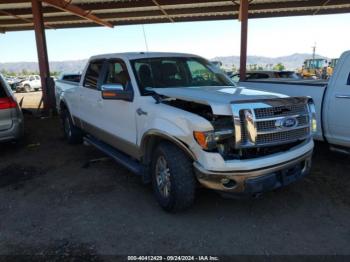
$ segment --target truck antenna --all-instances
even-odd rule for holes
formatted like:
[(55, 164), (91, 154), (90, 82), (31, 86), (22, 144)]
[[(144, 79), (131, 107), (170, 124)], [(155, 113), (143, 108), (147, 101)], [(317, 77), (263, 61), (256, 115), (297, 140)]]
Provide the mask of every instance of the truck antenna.
[(143, 33), (146, 49), (146, 51), (149, 52), (149, 49), (147, 39), (145, 28), (143, 23), (142, 25)]
[(314, 46), (312, 46), (313, 52), (312, 59), (315, 60), (316, 54), (316, 43), (315, 41)]

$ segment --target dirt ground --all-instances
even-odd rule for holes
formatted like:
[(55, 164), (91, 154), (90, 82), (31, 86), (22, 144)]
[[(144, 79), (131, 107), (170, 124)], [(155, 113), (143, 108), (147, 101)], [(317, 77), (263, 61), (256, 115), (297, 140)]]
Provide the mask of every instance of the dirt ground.
[(15, 96), (19, 102), (23, 99), (22, 106), (23, 108), (32, 109), (30, 110), (36, 109), (38, 108), (40, 101), (42, 93), (41, 91), (36, 91), (38, 92), (22, 93), (15, 93)]
[(221, 255), (319, 255), (350, 254), (350, 158), (329, 152), (325, 144), (317, 144), (312, 171), (308, 177), (281, 190), (265, 194), (262, 198), (240, 200), (224, 199), (212, 191), (200, 190), (194, 207), (186, 212), (177, 214), (168, 214), (161, 210), (154, 199), (150, 186), (142, 184), (141, 179), (133, 175), (117, 164), (109, 160), (86, 165), (89, 160), (104, 157), (101, 153), (87, 145), (70, 146), (64, 141), (58, 118), (37, 118), (26, 114), (25, 124), (26, 128), (26, 138), (19, 144), (0, 144), (0, 255), (24, 254), (29, 255), (38, 254), (48, 256), (81, 255), (83, 260), (99, 261), (107, 259), (106, 255), (202, 254)]

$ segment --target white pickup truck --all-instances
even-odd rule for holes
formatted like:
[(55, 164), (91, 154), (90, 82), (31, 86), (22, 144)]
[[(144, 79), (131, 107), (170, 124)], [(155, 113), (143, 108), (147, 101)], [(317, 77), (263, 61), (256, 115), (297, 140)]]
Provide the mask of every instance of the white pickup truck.
[(315, 104), (317, 115), (318, 131), (315, 135), (315, 139), (328, 142), (333, 150), (345, 153), (350, 154), (350, 51), (347, 51), (341, 56), (329, 81), (302, 81), (298, 80), (286, 81), (252, 80), (238, 83), (254, 90), (262, 90), (270, 92), (276, 92), (292, 96), (308, 96), (312, 98)]
[(224, 194), (236, 194), (255, 195), (287, 185), (306, 175), (310, 169), (313, 146), (312, 134), (315, 130), (314, 106), (308, 97), (289, 97), (275, 93), (256, 91), (238, 87), (218, 68), (203, 58), (194, 55), (167, 53), (127, 53), (95, 56), (90, 59), (79, 81), (57, 80), (56, 85), (57, 108), (62, 117), (65, 135), (70, 143), (78, 143), (84, 140), (110, 156), (133, 172), (142, 176), (145, 182), (152, 182), (156, 198), (164, 210), (173, 211), (189, 207), (193, 203), (197, 184), (216, 190)]
[(25, 77), (27, 78), (17, 84), (15, 90), (16, 88), (16, 92), (28, 92), (39, 91), (41, 88), (41, 79), (39, 75), (31, 75), (27, 77)]

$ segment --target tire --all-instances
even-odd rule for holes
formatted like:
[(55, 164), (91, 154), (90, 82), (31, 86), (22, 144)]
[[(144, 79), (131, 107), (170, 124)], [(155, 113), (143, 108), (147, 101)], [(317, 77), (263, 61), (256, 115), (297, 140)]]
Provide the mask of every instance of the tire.
[[(180, 149), (175, 145), (168, 142), (161, 142), (154, 152), (151, 166), (153, 191), (158, 202), (163, 209), (169, 212), (174, 212), (186, 209), (192, 206), (195, 198), (196, 184), (196, 180), (194, 176), (192, 162), (190, 158)], [(165, 169), (166, 173), (163, 173)]]
[(31, 92), (31, 88), (30, 85), (26, 84), (25, 86), (24, 84), (24, 91), (27, 92)]
[(62, 119), (62, 123), (64, 135), (67, 140), (69, 144), (79, 144), (83, 142), (83, 134), (81, 130), (75, 126), (74, 125), (70, 114), (68, 110), (64, 109), (66, 110), (63, 110), (61, 115)]

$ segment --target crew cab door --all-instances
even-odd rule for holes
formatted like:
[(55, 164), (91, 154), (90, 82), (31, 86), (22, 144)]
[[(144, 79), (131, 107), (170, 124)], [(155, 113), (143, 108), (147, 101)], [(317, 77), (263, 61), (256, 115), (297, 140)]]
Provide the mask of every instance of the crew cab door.
[(324, 121), (327, 126), (327, 130), (326, 134), (327, 139), (330, 143), (335, 144), (341, 145), (349, 147), (350, 145), (350, 115), (349, 117), (350, 111), (350, 52), (348, 54), (341, 58), (341, 62), (336, 66), (335, 73), (329, 84), (324, 110), (325, 117)]
[[(86, 116), (87, 121), (84, 125), (94, 136), (108, 144), (134, 157), (138, 157), (138, 150), (136, 144), (136, 136), (135, 103), (132, 101), (122, 99), (124, 92), (129, 94), (132, 89), (130, 78), (125, 64), (122, 60), (116, 59), (104, 61), (97, 85), (97, 89), (94, 90), (95, 93), (89, 95), (89, 100), (85, 102), (87, 107), (91, 107), (88, 110), (90, 116)], [(110, 98), (106, 99), (102, 97), (102, 93), (101, 88), (104, 86), (112, 86), (114, 85), (119, 85), (124, 89), (119, 92), (120, 97)]]
[(41, 81), (40, 76), (34, 76), (35, 80), (34, 82), (34, 86), (33, 84), (34, 88), (40, 88), (41, 86)]
[(98, 116), (98, 101), (100, 97), (100, 81), (102, 74), (102, 68), (105, 60), (96, 60), (90, 62), (87, 69), (81, 86), (78, 88), (76, 93), (74, 93), (72, 101), (78, 101), (72, 107), (71, 113), (73, 114), (73, 118), (76, 117), (78, 122), (77, 125), (81, 125), (85, 131), (94, 135), (95, 135), (95, 129), (92, 127), (97, 124), (95, 123)]

